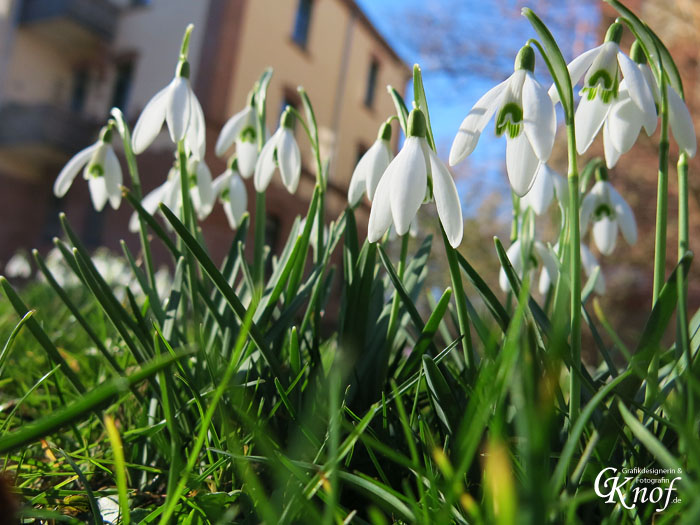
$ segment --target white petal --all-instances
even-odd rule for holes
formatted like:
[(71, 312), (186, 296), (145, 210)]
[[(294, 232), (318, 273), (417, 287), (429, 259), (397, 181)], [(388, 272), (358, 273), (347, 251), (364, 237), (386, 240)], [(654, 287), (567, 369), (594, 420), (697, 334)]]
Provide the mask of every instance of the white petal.
[(550, 287), (552, 282), (549, 276), (549, 273), (546, 268), (544, 265), (540, 273), (540, 277), (538, 285), (538, 289), (541, 295), (545, 295), (548, 291)]
[(280, 172), (282, 180), (289, 193), (295, 193), (299, 183), (301, 171), (301, 156), (299, 148), (292, 132), (290, 129), (284, 128), (277, 146), (277, 155)]
[(614, 145), (614, 142), (611, 136), (610, 127), (610, 119), (607, 119), (603, 127), (604, 149), (606, 164), (607, 168), (612, 169), (617, 163), (621, 155), (620, 151), (618, 151)]
[(614, 209), (619, 226), (623, 236), (628, 244), (632, 245), (636, 243), (638, 234), (635, 217), (632, 209), (622, 196), (611, 186), (609, 188), (609, 193), (611, 204)]
[(70, 187), (73, 181), (82, 168), (88, 163), (93, 153), (101, 143), (99, 141), (94, 144), (80, 151), (70, 159), (68, 163), (63, 168), (56, 179), (53, 189), (55, 195), (60, 198), (64, 196)]
[(234, 174), (233, 170), (228, 169), (214, 179), (212, 183), (212, 187), (214, 192), (217, 196), (221, 195), (222, 193), (229, 183), (230, 179)]
[(206, 149), (206, 125), (202, 108), (196, 96), (191, 90), (189, 99), (190, 105), (190, 122), (187, 129), (186, 138), (186, 145), (196, 160), (204, 160)]
[(189, 81), (182, 77), (175, 77), (171, 83), (167, 93), (166, 113), (165, 117), (172, 142), (176, 143), (183, 139), (187, 131), (190, 120), (190, 111), (191, 109), (190, 96), (194, 96), (189, 85)]
[[(653, 133), (657, 122), (655, 105), (652, 90), (648, 84), (643, 74), (636, 63), (621, 51), (618, 51), (617, 56), (619, 65), (625, 80), (629, 96), (636, 105), (643, 115), (642, 119), (647, 130), (652, 130), (649, 134)], [(624, 153), (626, 151), (620, 150)]]
[(694, 157), (697, 149), (697, 140), (693, 122), (688, 109), (686, 105), (673, 87), (669, 85), (667, 88), (667, 95), (669, 107), (669, 122), (672, 133), (681, 150), (685, 151), (688, 156)]
[(348, 203), (354, 207), (359, 203), (366, 190), (366, 184), (365, 177), (366, 171), (362, 169), (359, 169), (362, 162), (362, 158), (356, 167), (351, 178), (348, 190)]
[[(592, 252), (583, 243), (580, 246), (581, 261), (585, 274), (589, 277), (592, 275), (596, 268), (600, 268), (599, 262), (596, 259)], [(600, 295), (604, 294), (605, 290), (605, 281), (602, 272), (600, 269), (594, 287), (595, 292)]]
[(122, 197), (121, 187), (123, 180), (122, 170), (118, 159), (111, 145), (107, 149), (106, 153), (104, 170), (105, 170), (104, 178), (105, 178), (106, 189), (111, 207), (118, 210)]
[(610, 137), (616, 150), (623, 154), (630, 150), (637, 139), (643, 123), (644, 116), (639, 110), (631, 98), (626, 98), (614, 104), (611, 109), (606, 121), (609, 126)]
[(463, 236), (463, 226), (464, 220), (462, 214), (459, 196), (453, 179), (448, 169), (430, 148), (429, 152), (430, 170), (432, 175), (433, 193), (439, 218), (442, 224), (450, 244), (453, 248), (457, 248), (461, 243)]
[(585, 96), (581, 98), (575, 114), (575, 125), (577, 152), (582, 155), (590, 146), (601, 127), (605, 119), (610, 108), (610, 104), (604, 103), (598, 95), (591, 101)]
[(557, 260), (548, 247), (541, 242), (535, 241), (533, 244), (533, 250), (534, 250), (538, 260), (541, 261), (545, 270), (549, 275), (549, 279), (553, 282), (558, 278), (559, 266)]
[(500, 97), (504, 92), (510, 80), (510, 77), (490, 90), (479, 99), (461, 124), (451, 148), (449, 158), (449, 163), (452, 167), (466, 158), (475, 149), (481, 133), (490, 119), (498, 108), (498, 104)]
[(507, 136), (506, 157), (506, 162), (507, 172), (513, 191), (519, 196), (525, 195), (530, 189), (532, 185), (540, 162), (532, 148), (528, 139), (524, 133), (521, 133), (513, 139)]
[(236, 229), (240, 224), (241, 219), (247, 208), (247, 194), (245, 186), (242, 179), (238, 175), (234, 175), (230, 178), (229, 189), (229, 201), (224, 203), (224, 208), (227, 218), (232, 229)]
[(658, 85), (650, 68), (648, 64), (637, 64), (651, 90), (655, 103), (660, 105), (661, 101), (661, 96)]
[(581, 205), (580, 218), (580, 230), (582, 234), (587, 230), (590, 219), (598, 203), (598, 198), (596, 194), (591, 191), (584, 197)]
[(190, 189), (194, 208), (200, 221), (205, 219), (211, 213), (217, 196), (212, 185), (212, 175), (207, 165), (203, 162), (198, 162), (196, 168), (196, 185)]
[(168, 105), (170, 84), (154, 95), (146, 105), (141, 113), (134, 128), (132, 136), (132, 148), (135, 154), (139, 154), (146, 150), (153, 142), (161, 130), (166, 114), (166, 105)]
[(375, 193), (375, 198), (372, 203), (368, 225), (368, 242), (378, 242), (385, 234), (392, 222), (391, 204), (390, 199), (393, 186), (393, 175), (395, 166), (392, 162), (381, 178)]
[[(521, 275), (522, 269), (521, 244), (520, 240), (517, 240), (507, 249), (506, 254), (517, 275)], [(506, 292), (510, 290), (510, 283), (504, 269), (501, 267), (499, 271), (499, 286), (502, 291)]]
[(552, 180), (554, 187), (554, 192), (563, 210), (567, 210), (569, 199), (569, 193), (568, 180), (557, 173), (550, 169), (552, 176)]
[(534, 78), (531, 73), (526, 73), (522, 93), (524, 130), (533, 149), (540, 160), (545, 163), (549, 158), (555, 140), (556, 128), (556, 118), (553, 104), (546, 91)]
[[(602, 45), (585, 52), (577, 57), (567, 66), (573, 87), (577, 84), (594, 61), (601, 49)], [(554, 104), (559, 103), (559, 97), (555, 83), (550, 88), (548, 93)]]
[(521, 209), (525, 209), (530, 206), (537, 215), (542, 215), (548, 208), (554, 196), (554, 184), (553, 177), (558, 177), (545, 163), (541, 163), (536, 173), (532, 187), (528, 193), (520, 199)]
[(603, 255), (609, 255), (613, 252), (616, 245), (618, 226), (617, 220), (605, 216), (593, 223), (593, 237), (598, 248)]
[(108, 199), (108, 195), (106, 186), (105, 177), (103, 176), (96, 177), (90, 176), (88, 180), (89, 189), (93, 205), (96, 211), (102, 211)]
[(373, 144), (358, 164), (358, 169), (365, 158), (368, 160), (363, 165), (362, 169), (366, 171), (365, 180), (367, 195), (370, 201), (372, 200), (378, 184), (381, 177), (386, 170), (393, 157), (390, 147), (388, 142), (380, 139)]
[(394, 173), (390, 197), (392, 217), (398, 235), (403, 235), (407, 233), (409, 227), (425, 197), (427, 186), (427, 170), (425, 154), (422, 147), (421, 140), (426, 140), (415, 137), (407, 137), (402, 149), (392, 162)]
[(268, 186), (276, 168), (274, 157), (274, 153), (276, 148), (280, 131), (278, 130), (265, 144), (257, 160), (254, 176), (254, 185), (257, 192), (263, 192)]
[(242, 130), (249, 122), (249, 117), (252, 113), (252, 109), (250, 106), (246, 106), (246, 108), (233, 115), (224, 125), (220, 133), (215, 146), (215, 154), (220, 157), (224, 156), (226, 152), (232, 145)]
[(238, 167), (240, 174), (243, 178), (249, 178), (253, 175), (258, 155), (258, 151), (257, 144), (247, 141), (237, 140), (236, 141), (236, 152)]

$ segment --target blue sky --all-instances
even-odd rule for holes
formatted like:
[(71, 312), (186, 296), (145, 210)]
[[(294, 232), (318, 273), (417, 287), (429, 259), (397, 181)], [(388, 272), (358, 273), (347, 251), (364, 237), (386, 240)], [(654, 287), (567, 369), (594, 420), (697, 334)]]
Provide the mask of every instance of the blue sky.
[[(429, 10), (451, 27), (448, 31), (422, 26), (419, 38), (450, 38), (458, 41), (470, 35), (474, 45), (503, 52), (506, 57), (484, 57), (485, 62), (501, 60), (492, 78), (486, 78), (482, 72), (460, 74), (458, 79), (448, 74), (436, 72), (425, 72), (424, 79), (433, 130), (441, 157), (446, 160), (452, 140), (462, 120), (484, 92), (511, 73), (502, 63), (510, 64), (519, 47), (535, 35), (528, 21), (519, 14), (525, 4), (518, 0), (481, 1), (473, 0), (427, 2), (420, 0), (356, 0), (360, 6), (382, 34), (409, 65), (425, 60), (410, 42), (412, 26), (418, 26), (412, 18)], [(458, 184), (467, 216), (476, 211), (465, 194), (470, 192), (474, 179), (478, 178), (480, 191), (501, 193), (507, 197), (509, 189), (505, 173), (505, 140), (494, 135), (492, 122), (482, 135), (478, 147), (465, 163), (457, 168)], [(562, 50), (567, 60), (595, 44), (594, 30), (598, 22), (598, 14), (591, 1), (563, 2), (552, 0), (541, 0), (535, 3), (546, 9), (544, 13), (538, 13), (545, 22), (552, 21), (551, 29), (555, 37), (562, 39)], [(536, 73), (543, 84), (549, 84), (550, 80), (543, 63), (538, 57)], [(412, 90), (409, 84), (406, 99), (412, 99)], [(578, 36), (573, 40), (572, 23)]]

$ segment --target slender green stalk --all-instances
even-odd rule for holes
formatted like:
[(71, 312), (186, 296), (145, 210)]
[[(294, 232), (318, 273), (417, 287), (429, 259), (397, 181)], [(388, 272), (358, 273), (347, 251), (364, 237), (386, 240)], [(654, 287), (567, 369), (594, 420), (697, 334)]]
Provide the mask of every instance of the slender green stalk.
[(110, 416), (105, 416), (104, 421), (110, 443), (112, 447), (114, 456), (114, 471), (118, 493), (119, 504), (121, 515), (121, 523), (124, 525), (129, 525), (131, 521), (130, 516), (127, 487), (125, 458), (124, 454), (123, 445), (113, 418)]
[(476, 365), (475, 357), (469, 324), (469, 317), (464, 289), (456, 251), (449, 243), (446, 233), (441, 224), (441, 229), (448, 262), (452, 286), (454, 293), (463, 354), (467, 370), (474, 374)]
[(265, 242), (266, 216), (266, 200), (264, 192), (256, 192), (255, 214), (254, 225), (254, 243), (253, 266), (253, 277), (255, 285), (262, 288), (264, 277), (264, 259), (263, 261)]
[(654, 263), (653, 284), (653, 294), (652, 307), (656, 302), (665, 279), (665, 274), (668, 202), (668, 165), (669, 143), (668, 127), (669, 127), (667, 88), (666, 82), (662, 78), (661, 87), (662, 96), (661, 105), (661, 134), (659, 146), (659, 164), (658, 173), (657, 206)]
[(579, 209), (580, 205), (579, 182), (576, 153), (575, 132), (573, 117), (569, 116), (567, 120), (568, 158), (569, 162), (568, 173), (569, 199), (569, 243), (571, 283), (571, 349), (572, 369), (570, 377), (569, 424), (573, 425), (577, 419), (580, 412), (580, 399), (581, 391), (580, 378), (581, 356), (581, 267)]
[[(668, 202), (668, 167), (669, 145), (669, 113), (666, 81), (662, 74), (661, 85), (661, 135), (659, 145), (659, 159), (657, 197), (657, 207), (654, 262), (652, 308), (656, 303), (665, 280)], [(648, 370), (647, 388), (645, 394), (645, 403), (650, 403), (655, 399), (658, 392), (659, 355), (657, 351), (651, 358)]]
[[(387, 331), (387, 346), (390, 348), (393, 342), (397, 328), (398, 317), (400, 305), (400, 298), (398, 293), (394, 292), (390, 314), (389, 324)], [(408, 243), (409, 234), (407, 233), (401, 236), (401, 249), (399, 262), (397, 270), (399, 278), (403, 281), (405, 271)]]
[[(121, 111), (117, 108), (113, 108), (111, 113), (115, 120), (117, 128), (122, 138), (126, 161), (132, 184), (131, 194), (139, 201), (143, 198), (141, 183), (135, 156), (131, 144), (131, 135), (127, 124)], [(141, 246), (150, 287), (156, 291), (156, 286), (154, 268), (148, 235), (147, 225), (141, 215), (137, 213), (139, 221), (139, 234)]]
[(511, 229), (510, 238), (511, 244), (517, 240), (518, 236), (518, 228), (520, 208), (520, 198), (512, 191), (512, 203), (513, 209), (512, 214)]
[[(686, 384), (687, 404), (686, 411), (689, 423), (692, 423), (694, 416), (694, 395), (691, 387), (692, 375), (692, 358), (689, 340), (687, 302), (688, 288), (687, 279), (680, 278), (678, 282), (678, 301), (677, 326), (678, 342), (688, 364), (686, 370), (687, 380)], [(677, 164), (678, 184), (678, 260), (680, 261), (689, 248), (689, 226), (688, 203), (688, 158), (686, 153), (681, 153)]]

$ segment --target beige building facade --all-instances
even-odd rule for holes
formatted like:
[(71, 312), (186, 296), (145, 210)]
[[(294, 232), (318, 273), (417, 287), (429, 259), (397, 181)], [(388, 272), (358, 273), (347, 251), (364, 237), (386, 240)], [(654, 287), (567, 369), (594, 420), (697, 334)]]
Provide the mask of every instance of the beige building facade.
[[(385, 88), (389, 83), (402, 92), (411, 72), (352, 0), (0, 0), (0, 184), (0, 264), (19, 248), (45, 247), (58, 232), (55, 215), (62, 209), (90, 243), (116, 247), (119, 237), (130, 238), (125, 227), (130, 213), (127, 202), (117, 211), (107, 210), (98, 215), (91, 208), (86, 185), (78, 179), (64, 199), (58, 200), (51, 195), (51, 185), (61, 167), (75, 152), (93, 142), (112, 105), (120, 107), (133, 125), (145, 103), (173, 77), (183, 30), (190, 21), (195, 26), (190, 47), (191, 79), (207, 120), (207, 162), (215, 176), (225, 164), (213, 155), (213, 145), (226, 118), (244, 107), (248, 92), (267, 65), (275, 69), (268, 93), (268, 127), (274, 131), (283, 105), (291, 104), (302, 110), (296, 88), (302, 84), (312, 100), (318, 122), (323, 161), (329, 163), (328, 219), (333, 219), (344, 210), (346, 189), (359, 154), (373, 143), (380, 123), (395, 110)], [(296, 132), (302, 151), (304, 171), (298, 195), (291, 196), (276, 182), (267, 193), (270, 237), (273, 247), (283, 240), (295, 214), (305, 212), (316, 175), (307, 140), (299, 126)], [(173, 147), (164, 131), (148, 152), (138, 158), (145, 191), (163, 182), (172, 159)], [(217, 209), (202, 227), (215, 253), (232, 238), (222, 211)], [(251, 208), (255, 199), (251, 184), (247, 191)]]

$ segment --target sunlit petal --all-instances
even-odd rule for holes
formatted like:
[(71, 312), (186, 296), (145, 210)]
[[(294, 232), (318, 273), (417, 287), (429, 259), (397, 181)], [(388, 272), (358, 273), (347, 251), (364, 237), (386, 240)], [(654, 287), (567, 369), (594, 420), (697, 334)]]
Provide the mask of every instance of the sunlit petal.
[(534, 78), (529, 72), (525, 77), (522, 93), (524, 128), (525, 133), (536, 155), (541, 161), (546, 162), (551, 154), (556, 132), (556, 119), (553, 104), (546, 91)]
[(55, 181), (53, 189), (55, 195), (60, 198), (64, 196), (70, 187), (73, 181), (82, 168), (88, 163), (93, 153), (101, 143), (98, 142), (80, 151), (70, 159), (70, 160), (63, 168)]
[(392, 216), (390, 199), (393, 188), (393, 177), (395, 165), (391, 163), (381, 178), (375, 193), (375, 198), (372, 203), (368, 226), (368, 242), (376, 242), (380, 240), (389, 228), (392, 223)]
[(149, 101), (144, 108), (141, 113), (134, 128), (132, 135), (132, 148), (135, 154), (139, 154), (146, 150), (153, 142), (159, 133), (165, 120), (166, 112), (166, 107), (168, 103), (170, 84), (155, 94)]
[(585, 95), (581, 99), (575, 113), (575, 121), (576, 143), (578, 153), (582, 154), (589, 148), (602, 125), (610, 108), (610, 104), (604, 103), (598, 95), (590, 101)]
[(667, 91), (667, 95), (669, 107), (669, 123), (673, 136), (681, 149), (690, 157), (694, 157), (697, 149), (697, 140), (693, 122), (688, 109), (686, 105), (673, 87), (669, 85)]
[(540, 162), (532, 148), (528, 139), (524, 133), (520, 133), (518, 136), (512, 139), (507, 136), (506, 161), (507, 172), (513, 191), (519, 196), (523, 196), (529, 191), (532, 185)]
[(268, 186), (276, 168), (274, 157), (274, 155), (280, 131), (278, 130), (267, 142), (264, 146), (257, 160), (254, 176), (254, 185), (257, 192), (263, 192)]
[(249, 118), (253, 110), (250, 106), (246, 106), (246, 108), (233, 115), (224, 125), (220, 133), (215, 146), (215, 154), (220, 157), (224, 156), (227, 151), (233, 144), (240, 133), (249, 122)]
[(166, 95), (167, 99), (165, 117), (170, 135), (172, 141), (176, 143), (184, 138), (190, 121), (190, 115), (191, 105), (190, 100), (191, 90), (188, 79), (178, 76), (173, 79), (168, 90)]
[(460, 245), (463, 237), (463, 222), (464, 224), (459, 196), (453, 179), (449, 171), (445, 165), (432, 150), (429, 150), (430, 169), (432, 174), (433, 192), (438, 214), (450, 244), (454, 248)]
[(257, 144), (248, 141), (236, 140), (236, 154), (239, 172), (243, 178), (249, 178), (254, 174), (258, 153), (258, 149)]
[(114, 209), (118, 209), (122, 198), (121, 186), (123, 181), (122, 169), (118, 159), (111, 145), (107, 149), (105, 159), (104, 174), (106, 189), (110, 205)]
[(558, 176), (544, 163), (541, 163), (536, 173), (532, 187), (528, 193), (521, 198), (520, 203), (522, 209), (526, 209), (530, 206), (537, 215), (542, 215), (548, 208), (554, 196), (554, 183), (553, 178)]
[(398, 235), (404, 235), (408, 230), (410, 225), (425, 197), (427, 185), (427, 174), (426, 161), (422, 147), (420, 137), (408, 137), (405, 142), (403, 148), (392, 162), (394, 172), (390, 198), (393, 221)]
[(593, 223), (592, 232), (593, 230), (593, 237), (597, 247), (603, 255), (609, 255), (613, 252), (616, 245), (618, 229), (618, 225), (617, 220), (604, 216)]
[(299, 148), (291, 130), (284, 128), (279, 139), (277, 149), (278, 161), (282, 180), (285, 186), (290, 193), (294, 193), (298, 187), (301, 171), (301, 156)]

